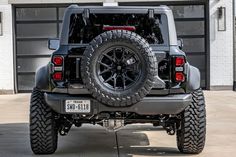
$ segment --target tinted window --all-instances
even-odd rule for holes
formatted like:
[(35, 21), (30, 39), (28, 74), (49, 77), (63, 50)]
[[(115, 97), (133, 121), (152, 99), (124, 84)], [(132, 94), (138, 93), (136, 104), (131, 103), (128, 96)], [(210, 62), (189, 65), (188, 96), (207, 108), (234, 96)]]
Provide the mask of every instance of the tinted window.
[(69, 36), (69, 43), (87, 43), (89, 42), (98, 35), (104, 32), (104, 27), (109, 26), (132, 26), (135, 28), (135, 32), (140, 35), (147, 40), (150, 44), (154, 44), (167, 45), (168, 43), (167, 19), (168, 18), (164, 15), (156, 14), (153, 19), (149, 18), (147, 14), (91, 14), (89, 18), (89, 19), (84, 18), (81, 14), (72, 14), (71, 17)]

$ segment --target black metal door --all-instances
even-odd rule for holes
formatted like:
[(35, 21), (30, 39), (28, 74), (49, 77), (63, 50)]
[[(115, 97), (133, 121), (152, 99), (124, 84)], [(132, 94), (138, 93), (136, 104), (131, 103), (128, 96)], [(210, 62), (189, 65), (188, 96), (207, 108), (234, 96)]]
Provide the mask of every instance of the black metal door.
[[(16, 79), (17, 87), (16, 92), (27, 92), (31, 91), (34, 86), (34, 78), (36, 69), (42, 66), (47, 64), (50, 58), (52, 51), (49, 50), (47, 46), (48, 38), (54, 38), (59, 37), (59, 33), (61, 28), (62, 19), (64, 14), (64, 11), (67, 5), (15, 5), (15, 19), (16, 53)], [(91, 3), (89, 4), (78, 4), (81, 5), (101, 5), (101, 3)]]

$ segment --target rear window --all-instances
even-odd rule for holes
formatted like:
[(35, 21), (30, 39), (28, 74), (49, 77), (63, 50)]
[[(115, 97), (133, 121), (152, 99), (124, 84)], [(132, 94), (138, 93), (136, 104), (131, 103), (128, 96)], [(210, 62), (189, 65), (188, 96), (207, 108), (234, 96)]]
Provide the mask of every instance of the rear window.
[(135, 27), (135, 32), (144, 38), (150, 43), (148, 44), (168, 45), (167, 17), (163, 14), (155, 14), (153, 19), (148, 18), (148, 14), (90, 14), (89, 18), (87, 19), (82, 16), (82, 14), (72, 14), (70, 18), (69, 43), (72, 44), (83, 44), (88, 43), (94, 38), (98, 35), (104, 32), (103, 27), (106, 26), (131, 26)]

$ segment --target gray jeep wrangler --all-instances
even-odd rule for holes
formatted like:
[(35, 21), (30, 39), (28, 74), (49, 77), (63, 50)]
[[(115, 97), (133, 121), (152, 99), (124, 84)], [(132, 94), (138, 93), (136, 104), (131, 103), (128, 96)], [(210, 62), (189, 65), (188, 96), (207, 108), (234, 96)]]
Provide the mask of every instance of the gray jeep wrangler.
[(69, 131), (73, 124), (78, 127), (85, 123), (101, 125), (108, 130), (117, 130), (128, 124), (139, 123), (151, 123), (155, 126), (160, 126), (164, 128), (170, 136), (176, 134), (177, 138), (177, 145), (180, 152), (196, 154), (202, 151), (205, 143), (206, 125), (206, 117), (204, 96), (200, 86), (200, 73), (198, 69), (190, 65), (187, 61), (186, 54), (181, 50), (182, 46), (177, 39), (174, 21), (172, 12), (167, 6), (149, 7), (123, 7), (119, 6), (111, 7), (106, 6), (96, 7), (81, 7), (76, 5), (72, 5), (66, 9), (63, 21), (62, 30), (60, 39), (53, 39), (49, 40), (49, 48), (55, 50), (51, 57), (51, 61), (46, 65), (37, 70), (35, 81), (35, 87), (32, 92), (30, 108), (30, 139), (32, 151), (36, 154), (52, 154), (57, 150), (58, 133), (65, 136)]

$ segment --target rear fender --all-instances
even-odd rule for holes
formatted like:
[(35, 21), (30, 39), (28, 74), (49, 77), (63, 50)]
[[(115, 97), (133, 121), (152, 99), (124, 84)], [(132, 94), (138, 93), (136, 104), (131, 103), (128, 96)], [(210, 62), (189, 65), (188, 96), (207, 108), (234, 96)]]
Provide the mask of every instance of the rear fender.
[(187, 79), (186, 90), (187, 92), (191, 92), (196, 90), (200, 88), (200, 81), (201, 83), (200, 73), (199, 69), (193, 66), (191, 66), (188, 62), (186, 65), (187, 75)]
[(48, 91), (50, 89), (49, 80), (49, 65), (45, 65), (47, 66), (40, 67), (36, 72), (35, 79), (35, 87), (39, 89), (40, 90), (44, 91)]

